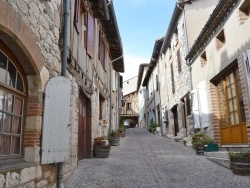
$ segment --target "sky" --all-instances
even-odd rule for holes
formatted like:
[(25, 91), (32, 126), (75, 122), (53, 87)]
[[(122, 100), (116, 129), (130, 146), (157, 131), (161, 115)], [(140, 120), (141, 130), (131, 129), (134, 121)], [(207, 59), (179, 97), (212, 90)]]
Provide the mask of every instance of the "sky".
[(119, 30), (123, 46), (124, 58), (125, 69), (125, 73), (122, 73), (123, 79), (125, 81), (129, 79), (138, 75), (139, 65), (145, 63), (149, 63), (152, 55), (154, 45), (156, 40), (160, 38), (165, 36), (168, 28), (169, 24), (176, 2), (176, 0), (113, 0), (114, 7)]

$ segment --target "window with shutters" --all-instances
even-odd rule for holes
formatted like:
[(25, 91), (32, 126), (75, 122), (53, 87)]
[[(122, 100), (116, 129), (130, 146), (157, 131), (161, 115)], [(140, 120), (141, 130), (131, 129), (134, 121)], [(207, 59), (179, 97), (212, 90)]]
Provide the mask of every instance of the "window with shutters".
[(91, 57), (93, 58), (94, 56), (94, 36), (95, 38), (94, 31), (94, 19), (92, 15), (88, 12), (87, 13), (84, 5), (84, 1), (80, 0), (76, 0), (75, 9), (75, 26), (78, 33), (82, 42), (84, 43), (84, 46), (87, 50), (87, 54)]
[(171, 74), (172, 88), (172, 93), (175, 93), (175, 89), (174, 76), (173, 63), (171, 63)]
[(17, 157), (21, 157), (22, 153), (23, 135), (24, 127), (23, 129), (25, 100), (26, 98), (24, 83), (24, 78), (17, 67), (14, 59), (9, 56), (10, 52), (3, 50), (2, 51), (0, 47), (0, 159), (13, 158)]
[(98, 56), (104, 70), (106, 70), (106, 50), (104, 41), (102, 37), (102, 33), (100, 30), (99, 35), (99, 45)]
[(87, 24), (86, 15), (86, 10), (84, 4), (82, 0), (76, 0), (75, 11), (75, 26), (80, 38), (81, 41), (84, 45), (86, 49), (86, 22)]
[(232, 126), (241, 124), (245, 124), (246, 120), (245, 115), (243, 100), (243, 96), (240, 82), (239, 71), (237, 67), (236, 67), (220, 79), (218, 84), (217, 85), (217, 92), (218, 100), (219, 114), (220, 126), (224, 127), (225, 126)]
[(99, 119), (102, 120), (103, 118), (103, 113), (104, 103), (105, 99), (103, 98), (101, 94), (99, 94)]
[(178, 49), (177, 52), (177, 59), (178, 67), (178, 71), (181, 72), (182, 70), (181, 58), (180, 49)]

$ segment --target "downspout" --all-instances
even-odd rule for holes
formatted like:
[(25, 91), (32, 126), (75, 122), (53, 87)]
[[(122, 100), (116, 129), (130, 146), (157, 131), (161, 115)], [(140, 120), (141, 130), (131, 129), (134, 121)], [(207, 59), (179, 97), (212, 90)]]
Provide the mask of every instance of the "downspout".
[[(180, 7), (179, 4), (182, 4), (180, 3), (181, 2), (177, 3), (177, 7), (183, 11), (184, 27), (184, 31), (186, 32), (184, 32), (186, 40), (186, 46), (187, 52), (186, 51), (187, 55), (189, 51), (190, 51), (189, 46), (189, 44), (187, 32), (186, 17), (185, 9)], [(186, 61), (186, 65), (188, 66), (190, 79), (190, 95), (192, 90), (193, 90), (192, 79), (192, 69), (190, 64), (189, 61)], [(191, 115), (192, 113), (192, 118), (193, 122), (194, 122), (194, 118), (192, 112)], [(187, 125), (186, 127), (186, 136), (187, 134)], [(193, 131), (194, 129), (194, 123), (193, 124)]]
[(121, 56), (115, 59), (110, 62), (110, 108), (109, 106), (110, 110), (109, 122), (110, 124), (109, 129), (111, 132), (111, 128), (112, 114), (112, 82), (113, 84), (112, 77), (112, 66), (113, 62), (114, 62), (122, 58), (123, 58), (123, 53)]
[[(63, 16), (64, 14), (63, 29), (63, 47), (62, 58), (61, 75), (62, 76), (66, 77), (67, 64), (68, 46), (68, 38), (69, 20), (69, 4), (70, 0), (64, 0), (64, 11)], [(57, 187), (60, 188), (64, 188), (63, 177), (63, 162), (59, 162), (61, 163), (58, 163), (58, 178)]]

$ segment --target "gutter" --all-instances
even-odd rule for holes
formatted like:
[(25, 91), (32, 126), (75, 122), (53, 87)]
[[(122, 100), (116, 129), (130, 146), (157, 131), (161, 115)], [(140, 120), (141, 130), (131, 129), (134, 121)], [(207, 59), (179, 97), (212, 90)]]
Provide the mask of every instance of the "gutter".
[[(67, 65), (68, 47), (68, 38), (69, 20), (69, 6), (70, 0), (64, 0), (64, 11), (63, 16), (64, 14), (63, 31), (63, 46), (62, 59), (61, 72), (61, 76), (62, 76), (66, 77)], [(57, 183), (57, 187), (60, 188), (64, 188), (63, 177), (63, 162), (59, 162), (57, 168), (58, 166)]]

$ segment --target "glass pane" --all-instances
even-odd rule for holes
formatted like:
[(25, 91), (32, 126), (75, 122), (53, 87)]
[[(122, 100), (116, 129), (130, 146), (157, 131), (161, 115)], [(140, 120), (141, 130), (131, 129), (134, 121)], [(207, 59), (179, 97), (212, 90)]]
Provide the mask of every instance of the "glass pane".
[(20, 148), (21, 138), (19, 137), (13, 136), (12, 139), (11, 154), (20, 154)]
[(235, 96), (233, 99), (233, 109), (236, 110), (238, 109), (237, 105), (237, 101)]
[(231, 93), (231, 91), (230, 87), (227, 87), (227, 92), (229, 100), (232, 96)]
[(7, 58), (0, 50), (0, 82), (5, 83), (5, 76), (7, 65)]
[(0, 90), (0, 110), (3, 110), (4, 106), (4, 93), (6, 93), (2, 90)]
[(10, 112), (12, 112), (13, 108), (13, 98), (14, 96), (12, 94), (8, 94), (7, 96), (7, 100), (5, 102), (5, 111)]
[(17, 72), (15, 67), (10, 60), (8, 64), (7, 79), (7, 85), (11, 86), (11, 87), (15, 88), (16, 78), (16, 76)]
[(231, 85), (232, 97), (236, 96), (236, 92), (235, 85), (233, 84)]
[(234, 112), (230, 113), (230, 119), (231, 125), (235, 125)]
[(1, 155), (9, 155), (10, 153), (10, 139), (11, 137), (10, 136), (6, 136), (2, 135), (1, 146)]
[(232, 112), (233, 110), (233, 102), (231, 98), (229, 101), (229, 112)]
[(17, 80), (16, 89), (22, 92), (24, 91), (23, 82), (23, 81), (19, 73), (18, 72)]
[(14, 112), (15, 114), (22, 115), (22, 110), (23, 100), (21, 98), (15, 97)]
[(234, 83), (234, 76), (232, 72), (229, 76), (229, 79), (231, 84)]
[(6, 133), (10, 133), (11, 131), (11, 116), (6, 114), (3, 114), (3, 132)]
[(226, 86), (230, 85), (230, 82), (229, 77), (226, 77)]
[(22, 118), (16, 117), (14, 117), (13, 120), (12, 133), (15, 134), (21, 134), (21, 127), (22, 123), (21, 125), (22, 121)]
[(235, 124), (239, 124), (239, 120), (238, 113), (236, 110), (234, 113), (235, 120)]

